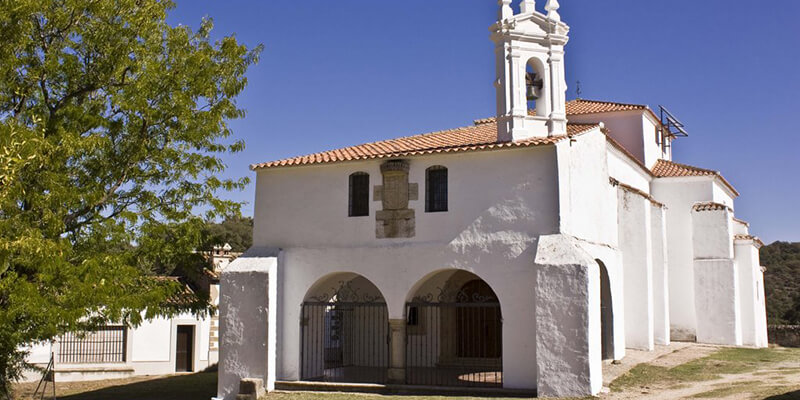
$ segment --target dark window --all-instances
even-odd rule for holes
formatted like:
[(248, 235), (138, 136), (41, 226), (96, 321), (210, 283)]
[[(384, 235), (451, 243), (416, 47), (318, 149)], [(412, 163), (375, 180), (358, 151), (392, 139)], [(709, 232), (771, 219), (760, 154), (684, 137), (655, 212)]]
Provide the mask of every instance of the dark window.
[(350, 175), (349, 180), (349, 216), (353, 217), (360, 216), (369, 216), (369, 174), (362, 172), (357, 172)]
[(448, 173), (447, 168), (440, 166), (434, 166), (426, 169), (426, 212), (441, 212), (448, 211), (448, 182), (447, 184)]

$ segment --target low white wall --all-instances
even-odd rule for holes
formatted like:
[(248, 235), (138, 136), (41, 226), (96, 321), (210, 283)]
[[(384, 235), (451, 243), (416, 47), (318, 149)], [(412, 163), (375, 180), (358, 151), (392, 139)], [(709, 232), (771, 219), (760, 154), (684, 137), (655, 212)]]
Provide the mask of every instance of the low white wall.
[[(31, 347), (31, 353), (27, 360), (31, 363), (43, 366), (49, 362), (51, 349), (55, 356), (56, 379), (63, 382), (113, 379), (131, 376), (172, 374), (176, 372), (176, 333), (178, 325), (194, 325), (194, 333), (192, 344), (193, 371), (200, 371), (209, 366), (209, 356), (208, 347), (209, 339), (210, 317), (199, 318), (186, 312), (171, 318), (160, 317), (147, 321), (136, 327), (128, 329), (124, 363), (62, 363), (58, 361), (59, 344), (57, 340), (52, 348), (49, 343), (39, 344)], [(35, 380), (41, 377), (34, 373), (26, 375), (25, 380)]]

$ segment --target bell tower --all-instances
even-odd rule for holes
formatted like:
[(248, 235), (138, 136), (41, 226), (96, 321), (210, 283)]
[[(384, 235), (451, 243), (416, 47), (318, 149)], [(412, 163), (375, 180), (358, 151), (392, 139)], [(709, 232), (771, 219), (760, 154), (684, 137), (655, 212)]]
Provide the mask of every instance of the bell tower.
[(566, 86), (564, 61), (564, 48), (568, 41), (569, 27), (560, 20), (558, 0), (548, 0), (545, 6), (546, 14), (536, 11), (535, 0), (522, 0), (519, 14), (514, 14), (511, 6), (512, 0), (499, 0), (499, 21), (490, 27), (491, 38), (495, 44), (496, 62), (496, 76), (498, 141), (504, 142), (567, 134), (566, 103)]

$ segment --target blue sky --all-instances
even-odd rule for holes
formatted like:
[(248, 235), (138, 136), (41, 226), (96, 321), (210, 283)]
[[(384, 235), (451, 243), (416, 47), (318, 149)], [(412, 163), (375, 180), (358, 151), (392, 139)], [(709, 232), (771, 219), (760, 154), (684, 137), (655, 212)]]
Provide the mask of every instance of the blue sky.
[[(256, 176), (247, 168), (250, 164), (365, 142), (468, 125), (475, 119), (494, 115), (494, 57), (488, 29), (496, 17), (496, 0), (414, 0), (392, 1), (341, 0), (263, 1), (226, 0), (179, 0), (168, 22), (196, 27), (204, 15), (215, 19), (215, 37), (232, 34), (249, 46), (264, 44), (261, 62), (248, 72), (249, 85), (237, 102), (247, 110), (247, 118), (231, 122), (236, 137), (246, 140), (246, 151), (226, 158), (229, 176)], [(800, 110), (800, 26), (800, 1), (688, 0), (654, 1), (630, 0), (561, 0), (561, 17), (572, 27), (566, 57), (569, 98), (575, 98), (575, 81), (582, 81), (582, 98), (649, 104), (654, 109), (663, 103), (685, 123), (691, 136), (675, 143), (674, 161), (720, 170), (743, 195), (736, 201), (736, 216), (752, 222), (752, 231), (768, 242), (777, 240), (800, 241), (800, 133), (795, 120)], [(253, 182), (247, 190), (227, 196), (247, 203), (242, 212), (252, 216)], [(546, 0), (538, 0), (537, 7), (542, 9)]]

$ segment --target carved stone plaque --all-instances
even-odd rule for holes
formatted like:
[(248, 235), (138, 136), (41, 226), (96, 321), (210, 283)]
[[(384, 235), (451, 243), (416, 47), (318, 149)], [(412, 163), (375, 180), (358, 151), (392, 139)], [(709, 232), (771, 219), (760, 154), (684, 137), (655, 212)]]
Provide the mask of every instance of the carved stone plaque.
[(376, 212), (376, 238), (409, 238), (415, 235), (415, 211), (408, 208), (409, 200), (418, 198), (418, 184), (409, 184), (408, 180), (409, 164), (407, 160), (390, 160), (381, 165), (381, 171), (383, 179), (383, 185), (374, 187), (374, 200), (382, 202), (383, 210)]

